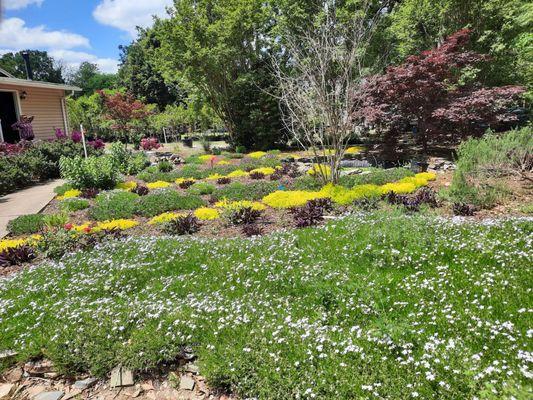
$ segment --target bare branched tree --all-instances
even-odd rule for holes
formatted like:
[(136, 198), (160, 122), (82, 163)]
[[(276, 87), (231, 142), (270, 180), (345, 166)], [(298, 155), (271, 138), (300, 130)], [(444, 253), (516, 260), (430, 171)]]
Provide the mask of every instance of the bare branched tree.
[(338, 21), (334, 0), (324, 0), (323, 9), (323, 16), (313, 29), (298, 34), (289, 32), (284, 37), (284, 49), (288, 65), (279, 60), (275, 61), (275, 72), (281, 92), (279, 97), (285, 125), (292, 140), (313, 154), (316, 161), (326, 159), (331, 171), (327, 168), (318, 168), (318, 175), (322, 181), (337, 183), (339, 176), (341, 162), (350, 139), (354, 135), (356, 128), (352, 116), (361, 98), (362, 82), (368, 71), (368, 53), (370, 42), (378, 24), (382, 10), (372, 12), (369, 2), (363, 2), (359, 12), (354, 14), (350, 21)]

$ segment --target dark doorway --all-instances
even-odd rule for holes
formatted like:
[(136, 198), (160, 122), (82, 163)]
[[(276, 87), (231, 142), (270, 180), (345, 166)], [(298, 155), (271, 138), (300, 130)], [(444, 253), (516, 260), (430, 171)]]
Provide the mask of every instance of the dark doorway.
[(11, 125), (17, 122), (17, 114), (15, 104), (14, 92), (6, 92), (0, 91), (0, 115), (1, 125), (3, 136), (3, 141), (10, 143), (15, 143), (19, 141), (19, 132), (12, 129)]

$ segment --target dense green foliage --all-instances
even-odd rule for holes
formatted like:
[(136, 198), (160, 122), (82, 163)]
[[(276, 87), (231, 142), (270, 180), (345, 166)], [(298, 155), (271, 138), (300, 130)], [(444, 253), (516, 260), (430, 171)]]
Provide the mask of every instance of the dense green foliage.
[[(54, 178), (59, 178), (60, 174), (59, 165), (59, 161), (61, 157), (73, 157), (83, 155), (83, 146), (70, 140), (57, 140), (53, 141), (34, 142), (28, 149), (21, 153), (12, 155), (0, 155), (0, 194), (5, 194), (13, 191), (33, 184), (36, 182)], [(89, 146), (87, 149), (90, 155), (102, 154)]]
[(83, 89), (77, 96), (83, 95), (92, 96), (97, 90), (110, 89), (114, 88), (116, 81), (116, 76), (113, 74), (102, 73), (96, 64), (88, 62), (82, 62), (78, 68), (73, 72), (69, 78), (69, 83)]
[(191, 345), (202, 374), (211, 386), (233, 392), (243, 398), (276, 399), (311, 397), (322, 399), (368, 398), (374, 392), (383, 398), (464, 399), (527, 398), (528, 383), (527, 373), (530, 323), (526, 313), (530, 306), (531, 222), (519, 220), (486, 224), (456, 223), (420, 216), (392, 215), (388, 213), (345, 218), (318, 229), (305, 229), (252, 239), (214, 240), (194, 238), (139, 238), (105, 244), (100, 249), (67, 256), (60, 263), (46, 262), (38, 268), (22, 272), (16, 279), (0, 280), (0, 348), (16, 350), (20, 361), (46, 354), (61, 371), (87, 371), (103, 377), (118, 363), (141, 371), (175, 359), (185, 345)]
[[(57, 83), (64, 83), (63, 70), (62, 66), (57, 64), (55, 60), (45, 51), (35, 50), (26, 50), (29, 54), (29, 58), (33, 74), (33, 80)], [(25, 64), (20, 51), (15, 53), (8, 52), (3, 54), (0, 58), (0, 67), (17, 78), (23, 79), (27, 79)]]
[(136, 208), (136, 212), (140, 215), (146, 217), (152, 217), (165, 212), (176, 210), (192, 210), (204, 206), (205, 202), (200, 197), (193, 195), (183, 195), (172, 189), (161, 189), (153, 192), (145, 196), (140, 197), (137, 201)]
[(40, 232), (45, 225), (45, 220), (44, 222), (45, 215), (41, 214), (30, 214), (19, 216), (9, 221), (7, 229), (11, 234), (16, 235), (34, 234)]
[(97, 196), (95, 200), (95, 204), (89, 211), (89, 215), (93, 220), (102, 221), (125, 218), (129, 218), (134, 215), (136, 208), (136, 201), (139, 197), (137, 194), (124, 191), (115, 191), (117, 192), (102, 193)]
[(278, 182), (262, 181), (260, 182), (249, 183), (245, 184), (240, 182), (234, 182), (222, 187), (216, 189), (212, 194), (212, 199), (219, 200), (225, 199), (233, 201), (248, 200), (259, 200), (268, 194), (274, 192), (278, 186)]
[(113, 188), (116, 184), (118, 180), (118, 171), (112, 158), (108, 156), (101, 156), (97, 157), (93, 156), (85, 158), (78, 156), (73, 158), (61, 157), (59, 164), (60, 164), (61, 176), (74, 186), (75, 188), (82, 189), (88, 188), (107, 189)]
[(482, 138), (467, 140), (460, 145), (457, 154), (457, 169), (454, 174), (452, 185), (449, 191), (445, 192), (453, 201), (471, 203), (477, 206), (486, 207), (492, 207), (503, 197), (508, 193), (509, 189), (502, 185), (498, 178), (507, 176), (526, 177), (531, 174), (531, 156), (533, 152), (533, 129), (531, 125), (501, 134), (489, 134)]

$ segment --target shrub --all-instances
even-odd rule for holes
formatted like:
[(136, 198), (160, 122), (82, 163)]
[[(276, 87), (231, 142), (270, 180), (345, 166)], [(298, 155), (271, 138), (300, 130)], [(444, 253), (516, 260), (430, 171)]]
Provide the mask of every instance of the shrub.
[(325, 210), (326, 212), (326, 207), (331, 207), (331, 202), (326, 202), (325, 199), (315, 199), (307, 202), (304, 206), (292, 208), (290, 210), (294, 223), (297, 228), (302, 228), (315, 225), (322, 221)]
[(13, 235), (21, 235), (38, 233), (43, 229), (45, 225), (44, 218), (44, 214), (29, 214), (25, 215), (19, 216), (14, 219), (9, 221), (7, 226), (7, 230)]
[(151, 169), (146, 169), (137, 175), (137, 178), (146, 182), (150, 183), (158, 181), (173, 182), (180, 177), (180, 172), (176, 171), (166, 172), (159, 172), (155, 166), (155, 170)]
[(0, 252), (0, 267), (8, 267), (14, 265), (20, 265), (24, 263), (28, 262), (36, 258), (35, 252), (33, 248), (27, 245), (22, 245), (15, 247), (6, 249)]
[(82, 190), (81, 197), (88, 199), (91, 199), (96, 197), (100, 192), (100, 190), (96, 188), (85, 188), (83, 189)]
[(159, 172), (169, 172), (173, 170), (173, 164), (170, 162), (166, 160), (163, 160), (159, 162), (157, 166)]
[(243, 206), (241, 207), (233, 208), (229, 208), (224, 211), (224, 216), (227, 221), (234, 225), (247, 225), (255, 223), (261, 216), (261, 211), (252, 207), (248, 206)]
[(239, 145), (235, 147), (235, 152), (238, 154), (244, 154), (246, 151), (246, 147), (241, 145)]
[(231, 183), (231, 178), (227, 177), (222, 177), (218, 179), (217, 180), (217, 184), (224, 185)]
[(475, 206), (471, 204), (463, 203), (459, 203), (459, 202), (453, 204), (453, 211), (454, 215), (461, 216), (473, 216), (477, 210)]
[(251, 223), (253, 224), (247, 224), (242, 227), (242, 232), (245, 236), (249, 237), (258, 236), (262, 235), (264, 230), (260, 225), (256, 223)]
[(65, 229), (59, 229), (55, 230), (51, 230), (43, 233), (42, 237), (37, 246), (40, 253), (45, 257), (53, 259), (59, 259), (65, 254), (76, 249), (79, 246), (77, 234)]
[(198, 218), (191, 214), (184, 216), (180, 216), (171, 220), (164, 225), (163, 230), (165, 233), (173, 235), (183, 235), (197, 233), (200, 229), (200, 224)]
[(109, 156), (112, 160), (116, 168), (122, 173), (128, 175), (133, 175), (139, 173), (149, 165), (149, 161), (145, 153), (139, 152), (134, 153), (126, 148), (123, 143), (116, 142), (109, 145)]
[(222, 199), (226, 199), (235, 201), (242, 200), (258, 200), (270, 193), (278, 189), (276, 182), (270, 182), (263, 181), (259, 182), (255, 182), (250, 184), (244, 184), (240, 182), (234, 182), (228, 185), (215, 190), (212, 195), (213, 200), (217, 201)]
[(178, 178), (176, 181), (176, 182), (181, 189), (187, 189), (192, 186), (195, 182), (195, 180), (194, 179), (190, 179)]
[(49, 228), (63, 227), (68, 221), (68, 214), (63, 212), (61, 213), (44, 215), (44, 216), (43, 220), (46, 227)]
[(199, 182), (192, 185), (189, 189), (189, 193), (197, 195), (206, 195), (211, 194), (215, 191), (216, 187), (214, 185), (207, 183), (203, 182)]
[(254, 180), (260, 180), (265, 178), (265, 174), (261, 172), (257, 171), (252, 171), (249, 173), (249, 177)]
[(499, 135), (489, 134), (479, 139), (470, 139), (462, 143), (457, 150), (457, 166), (448, 195), (452, 201), (460, 203), (469, 203), (484, 208), (489, 208), (495, 205), (501, 197), (505, 197), (508, 190), (501, 178), (511, 175), (522, 177), (530, 177), (533, 166), (533, 129), (530, 125), (521, 129), (517, 129)]
[(73, 212), (83, 210), (89, 207), (90, 205), (88, 200), (84, 199), (73, 198), (71, 199), (67, 199), (61, 202), (60, 204), (60, 208), (62, 211), (69, 212)]
[(147, 186), (138, 184), (137, 185), (131, 192), (136, 194), (140, 196), (144, 196), (148, 194), (150, 191)]
[(102, 157), (89, 157), (85, 159), (81, 157), (67, 158), (63, 156), (60, 160), (60, 167), (62, 177), (68, 180), (74, 187), (79, 189), (86, 188), (90, 188), (111, 189), (116, 185), (118, 177), (117, 171), (110, 157), (100, 156)]
[(135, 208), (137, 214), (147, 217), (152, 217), (161, 213), (174, 210), (189, 210), (198, 208), (204, 206), (205, 202), (200, 197), (193, 195), (182, 195), (173, 190), (160, 190), (162, 191), (153, 192), (145, 196), (139, 198), (136, 203)]
[(93, 220), (101, 221), (125, 218), (129, 218), (134, 215), (136, 208), (136, 200), (140, 197), (136, 194), (131, 192), (119, 191), (100, 193), (95, 200), (95, 204), (89, 211), (89, 215)]

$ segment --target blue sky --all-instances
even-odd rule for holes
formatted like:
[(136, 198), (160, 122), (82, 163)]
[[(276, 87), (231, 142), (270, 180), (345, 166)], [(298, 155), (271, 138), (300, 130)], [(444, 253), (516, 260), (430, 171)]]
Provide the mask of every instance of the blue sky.
[(34, 49), (45, 50), (69, 67), (74, 68), (84, 61), (95, 62), (103, 72), (116, 72), (120, 44), (128, 44), (135, 36), (135, 27), (152, 25), (152, 15), (165, 16), (165, 7), (172, 5), (173, 0), (0, 0), (3, 8), (3, 17), (0, 23), (0, 53), (25, 49)]

